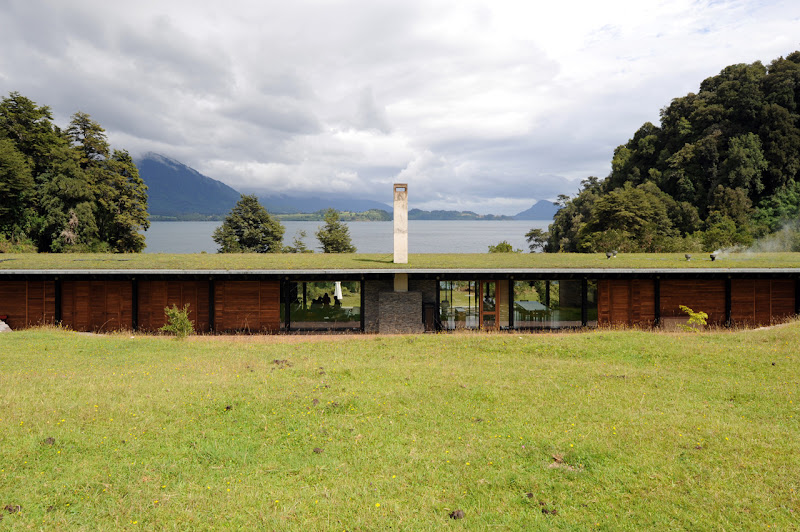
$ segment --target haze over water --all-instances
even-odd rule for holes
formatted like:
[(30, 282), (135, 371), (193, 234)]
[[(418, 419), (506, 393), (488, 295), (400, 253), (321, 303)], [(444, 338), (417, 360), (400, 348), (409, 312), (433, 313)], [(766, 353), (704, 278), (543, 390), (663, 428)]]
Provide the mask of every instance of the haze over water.
[[(487, 253), (489, 245), (494, 245), (504, 240), (508, 242), (516, 249), (528, 250), (524, 235), (532, 228), (546, 229), (552, 220), (528, 220), (466, 221), (410, 220), (409, 225), (409, 253)], [(145, 233), (147, 246), (145, 253), (216, 253), (217, 247), (212, 238), (212, 233), (222, 222), (152, 222), (149, 230)], [(359, 253), (393, 253), (393, 222), (347, 222), (352, 240)], [(305, 231), (307, 236), (304, 241), (309, 249), (319, 252), (317, 240), (314, 233), (324, 223), (320, 221), (284, 221), (284, 244), (291, 244), (298, 231)]]

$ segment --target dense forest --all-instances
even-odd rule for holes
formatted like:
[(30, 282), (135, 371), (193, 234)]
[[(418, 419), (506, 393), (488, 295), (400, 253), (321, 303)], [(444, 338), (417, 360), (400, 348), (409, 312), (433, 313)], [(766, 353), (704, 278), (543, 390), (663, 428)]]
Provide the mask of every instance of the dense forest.
[(660, 126), (645, 122), (627, 143), (616, 148), (613, 156), (611, 173), (603, 180), (591, 176), (582, 182), (582, 190), (574, 197), (560, 196), (558, 204), (560, 208), (545, 238), (544, 250), (551, 252), (594, 252), (611, 250), (654, 252), (705, 250), (748, 246), (755, 240), (775, 232), (789, 223), (797, 223), (800, 204), (800, 53), (796, 51), (765, 66), (761, 63), (729, 65), (717, 75), (702, 81), (698, 92), (675, 99), (660, 112)]
[(125, 150), (111, 150), (104, 129), (87, 114), (78, 112), (73, 115), (69, 127), (64, 131), (54, 124), (50, 107), (42, 106), (15, 92), (0, 100), (0, 250), (55, 252), (86, 251), (139, 252), (145, 247), (145, 238), (139, 231), (148, 229), (147, 190), (130, 155)]

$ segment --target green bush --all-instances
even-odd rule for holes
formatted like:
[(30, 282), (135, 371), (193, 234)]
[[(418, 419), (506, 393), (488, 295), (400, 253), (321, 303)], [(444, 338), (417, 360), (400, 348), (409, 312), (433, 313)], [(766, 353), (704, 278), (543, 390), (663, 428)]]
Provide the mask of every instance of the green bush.
[(189, 335), (194, 333), (194, 326), (188, 315), (188, 309), (189, 305), (188, 303), (181, 309), (174, 305), (171, 307), (165, 307), (164, 311), (167, 318), (167, 323), (158, 330), (174, 334), (178, 339), (182, 339)]
[(696, 312), (684, 305), (680, 305), (679, 308), (690, 317), (687, 323), (679, 326), (684, 330), (690, 332), (695, 332), (701, 327), (705, 327), (707, 324), (708, 314), (701, 311)]

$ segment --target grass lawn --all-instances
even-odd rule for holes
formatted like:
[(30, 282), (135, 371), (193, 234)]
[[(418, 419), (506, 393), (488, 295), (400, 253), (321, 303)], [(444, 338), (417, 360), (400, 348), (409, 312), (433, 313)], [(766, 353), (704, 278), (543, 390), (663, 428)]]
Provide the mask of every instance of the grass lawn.
[[(800, 358), (800, 321), (769, 330), (696, 333), (621, 331), (549, 334), (470, 334), (406, 336), (192, 337), (183, 342), (164, 337), (121, 334), (98, 336), (48, 329), (7, 333), (0, 336), (0, 528), (62, 530), (128, 529), (405, 530), (587, 530), (650, 529), (735, 530), (796, 529), (800, 524)], [(464, 511), (462, 520), (448, 517), (455, 510)]]
[(31, 269), (164, 269), (233, 270), (368, 269), (504, 269), (527, 268), (550, 269), (560, 268), (581, 269), (632, 268), (647, 269), (706, 268), (722, 269), (731, 268), (800, 268), (800, 253), (724, 253), (713, 263), (708, 254), (695, 253), (689, 262), (682, 253), (658, 254), (649, 253), (621, 254), (610, 260), (603, 254), (554, 253), (410, 254), (408, 264), (393, 264), (393, 254), (142, 254), (0, 254), (0, 270)]

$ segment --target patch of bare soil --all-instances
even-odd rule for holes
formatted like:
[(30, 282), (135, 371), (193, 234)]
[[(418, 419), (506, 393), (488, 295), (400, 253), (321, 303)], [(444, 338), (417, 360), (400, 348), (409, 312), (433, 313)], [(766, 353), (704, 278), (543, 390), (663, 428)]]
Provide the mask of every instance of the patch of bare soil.
[(583, 467), (576, 467), (569, 464), (565, 462), (562, 454), (555, 454), (550, 457), (554, 460), (547, 468), (554, 469), (560, 469), (572, 472), (581, 471)]

